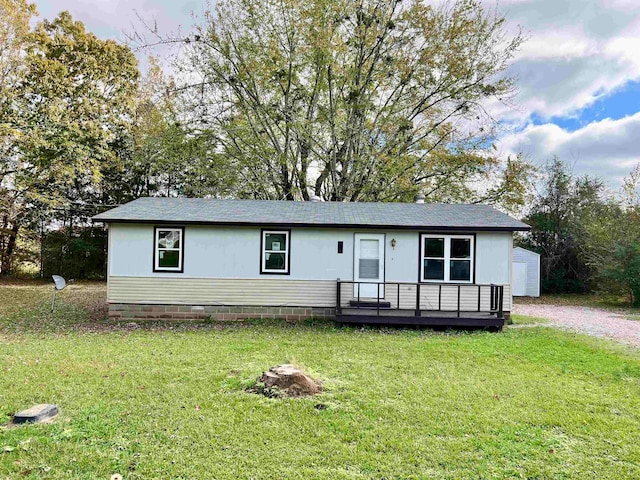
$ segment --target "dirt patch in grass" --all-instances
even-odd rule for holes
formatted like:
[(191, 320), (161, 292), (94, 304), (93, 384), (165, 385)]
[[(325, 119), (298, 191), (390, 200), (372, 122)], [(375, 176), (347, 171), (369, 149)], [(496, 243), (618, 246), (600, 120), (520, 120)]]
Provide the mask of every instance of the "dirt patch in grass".
[(292, 397), (311, 396), (318, 394), (322, 390), (321, 383), (305, 374), (303, 371), (290, 364), (285, 364), (272, 367), (258, 378), (255, 384), (246, 391), (262, 395), (271, 398), (286, 396)]

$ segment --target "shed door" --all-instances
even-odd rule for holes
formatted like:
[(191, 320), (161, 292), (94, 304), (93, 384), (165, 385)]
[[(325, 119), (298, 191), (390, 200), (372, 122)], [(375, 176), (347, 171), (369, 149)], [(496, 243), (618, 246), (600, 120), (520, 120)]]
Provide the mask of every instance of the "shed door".
[(513, 286), (512, 284), (513, 292), (512, 291), (513, 296), (526, 296), (527, 294), (526, 290), (527, 284), (527, 263), (515, 262), (513, 264)]
[(354, 265), (354, 282), (367, 282), (365, 283), (354, 283), (354, 297), (357, 298), (359, 293), (360, 298), (377, 298), (378, 294), (378, 287), (380, 299), (384, 297), (384, 285), (378, 286), (378, 282), (384, 282), (384, 234), (355, 234)]

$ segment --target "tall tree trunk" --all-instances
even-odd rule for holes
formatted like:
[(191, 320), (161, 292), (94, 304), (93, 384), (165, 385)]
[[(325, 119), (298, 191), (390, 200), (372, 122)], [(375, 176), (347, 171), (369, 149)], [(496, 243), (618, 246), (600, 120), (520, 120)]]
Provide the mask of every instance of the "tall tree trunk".
[(19, 230), (19, 223), (15, 221), (9, 232), (9, 237), (6, 246), (6, 250), (3, 252), (1, 269), (0, 274), (4, 275), (8, 275), (12, 273), (13, 256), (15, 252), (17, 237)]

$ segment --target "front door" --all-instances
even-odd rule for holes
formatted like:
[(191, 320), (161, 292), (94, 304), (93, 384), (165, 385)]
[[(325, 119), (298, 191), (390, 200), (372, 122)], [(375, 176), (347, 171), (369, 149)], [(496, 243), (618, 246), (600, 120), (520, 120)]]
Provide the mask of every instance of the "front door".
[(384, 285), (378, 286), (378, 282), (384, 282), (384, 258), (385, 234), (355, 234), (354, 263), (354, 282), (372, 282), (370, 283), (354, 283), (354, 297), (357, 298), (359, 293), (359, 298), (377, 298), (378, 294), (378, 287), (380, 298), (384, 298)]

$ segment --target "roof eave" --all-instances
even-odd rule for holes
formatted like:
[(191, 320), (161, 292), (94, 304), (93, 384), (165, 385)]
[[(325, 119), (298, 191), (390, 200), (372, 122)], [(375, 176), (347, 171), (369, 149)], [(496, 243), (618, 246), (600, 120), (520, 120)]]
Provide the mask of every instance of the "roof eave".
[(512, 232), (519, 231), (528, 231), (532, 228), (526, 225), (518, 226), (456, 226), (396, 225), (347, 224), (309, 223), (267, 222), (229, 222), (197, 221), (160, 220), (138, 219), (102, 219), (93, 217), (91, 221), (95, 223), (129, 223), (146, 224), (169, 225), (203, 225), (236, 226), (249, 227), (254, 226), (264, 226), (284, 228), (334, 228), (338, 229), (347, 228), (360, 228), (373, 229), (431, 231), (508, 231)]

